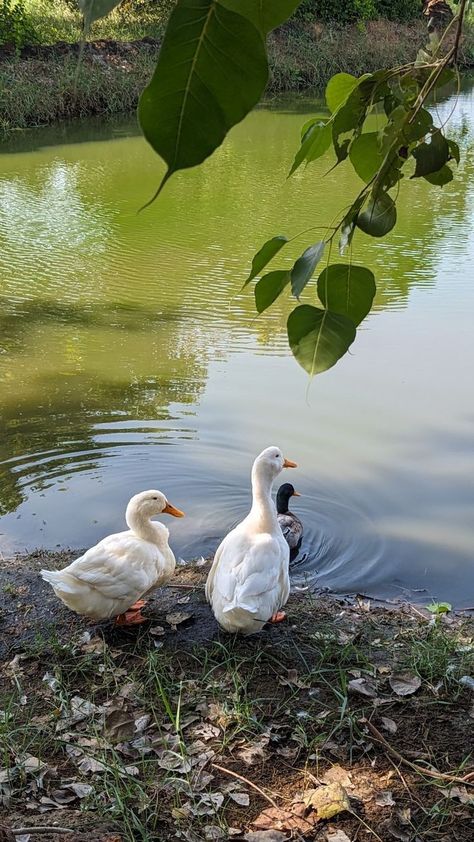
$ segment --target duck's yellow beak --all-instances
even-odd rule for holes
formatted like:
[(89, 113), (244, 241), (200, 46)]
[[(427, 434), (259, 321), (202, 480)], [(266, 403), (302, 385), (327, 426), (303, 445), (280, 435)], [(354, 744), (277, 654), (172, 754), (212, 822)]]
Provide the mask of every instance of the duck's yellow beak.
[(298, 491), (294, 490), (292, 496), (302, 496)]
[(283, 467), (286, 468), (294, 468), (298, 467), (297, 463), (291, 460), (285, 458), (284, 460)]
[(167, 503), (164, 509), (163, 508), (163, 512), (171, 515), (175, 517), (180, 518), (185, 516), (184, 512), (180, 510), (171, 504), (167, 501)]

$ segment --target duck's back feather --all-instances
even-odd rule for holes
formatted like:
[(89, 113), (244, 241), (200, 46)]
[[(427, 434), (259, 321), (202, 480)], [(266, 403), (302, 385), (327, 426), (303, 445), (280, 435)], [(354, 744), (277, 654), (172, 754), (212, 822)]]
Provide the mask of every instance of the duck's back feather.
[(303, 525), (299, 518), (291, 512), (288, 512), (284, 514), (278, 514), (278, 521), (283, 534), (291, 550), (295, 549), (300, 545), (303, 534)]
[(249, 634), (259, 631), (272, 615), (287, 601), (289, 593), (288, 562), (289, 551), (286, 544), (268, 533), (262, 533), (250, 536), (238, 527), (226, 536), (217, 551), (206, 585), (206, 596), (211, 603), (218, 622), (228, 631)]
[(130, 530), (108, 536), (61, 571), (41, 571), (42, 578), (51, 584), (57, 596), (70, 608), (78, 613), (98, 619), (103, 619), (123, 613), (138, 599), (171, 575), (174, 568), (174, 557), (170, 550), (170, 559), (166, 558), (155, 544), (136, 537)]

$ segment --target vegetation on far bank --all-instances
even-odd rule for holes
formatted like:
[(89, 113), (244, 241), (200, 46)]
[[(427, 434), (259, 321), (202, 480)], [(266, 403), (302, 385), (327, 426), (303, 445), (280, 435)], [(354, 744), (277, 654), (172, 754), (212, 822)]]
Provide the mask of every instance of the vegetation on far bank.
[[(0, 67), (0, 129), (7, 130), (49, 124), (59, 121), (95, 115), (109, 116), (133, 112), (141, 92), (153, 73), (160, 43), (149, 36), (149, 40), (134, 42), (93, 42), (87, 45), (80, 70), (77, 76), (78, 44), (49, 47), (33, 46), (19, 54), (4, 52)], [(267, 94), (274, 95), (285, 92), (310, 90), (321, 92), (330, 77), (340, 71), (358, 74), (372, 72), (382, 65), (397, 65), (412, 60), (425, 38), (425, 26), (423, 22), (395, 25), (388, 21), (379, 20), (341, 27), (303, 22), (282, 28), (270, 36), (269, 43), (271, 74)], [(464, 64), (470, 65), (474, 58), (474, 39), (468, 31), (463, 56)]]
[[(17, 48), (33, 44), (53, 44), (59, 41), (78, 42), (82, 36), (82, 15), (75, 0), (0, 0), (0, 44), (10, 44)], [(292, 19), (292, 24), (311, 24), (318, 20), (330, 25), (360, 23), (380, 18), (402, 22), (410, 22), (421, 19), (421, 0), (302, 0)], [(124, 0), (106, 16), (97, 19), (92, 25), (91, 36), (94, 40), (105, 39), (128, 41), (140, 39), (147, 36), (157, 38), (163, 34), (170, 13), (177, 0)]]
[[(108, 15), (94, 22), (79, 74), (77, 68), (82, 19), (74, 0), (0, 0), (0, 130), (19, 129), (94, 115), (110, 116), (134, 111), (140, 94), (153, 73), (161, 38), (174, 0), (126, 0)], [(270, 35), (269, 52), (271, 71), (267, 94), (272, 95), (292, 91), (322, 91), (331, 76), (341, 70), (355, 75), (374, 71), (381, 66), (395, 66), (411, 61), (426, 39), (426, 21), (420, 18), (420, 0), (343, 0), (305, 0), (288, 23)], [(464, 65), (474, 62), (474, 39), (468, 27), (463, 50)]]
[[(0, 695), (0, 764), (1, 822), (13, 828), (58, 825), (76, 830), (75, 838), (140, 840), (290, 840), (409, 842), (467, 842), (472, 839), (473, 765), (472, 748), (473, 694), (462, 677), (474, 671), (473, 619), (430, 613), (407, 605), (391, 610), (377, 608), (361, 597), (352, 602), (306, 593), (293, 595), (288, 606), (289, 621), (251, 638), (236, 638), (219, 632), (202, 593), (206, 566), (181, 568), (172, 586), (155, 593), (147, 609), (150, 620), (144, 627), (118, 630), (107, 624), (91, 625), (67, 611), (41, 581), (36, 570), (45, 560), (40, 553), (3, 565), (0, 617), (4, 649)], [(60, 842), (53, 831), (42, 836), (45, 842)]]

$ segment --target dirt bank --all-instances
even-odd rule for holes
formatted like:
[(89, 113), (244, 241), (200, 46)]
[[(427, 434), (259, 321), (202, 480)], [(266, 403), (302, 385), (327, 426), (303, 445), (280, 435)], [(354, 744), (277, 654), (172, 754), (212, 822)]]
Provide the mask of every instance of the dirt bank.
[(72, 842), (132, 840), (239, 840), (277, 842), (293, 839), (327, 842), (455, 842), (472, 842), (473, 832), (474, 769), (472, 759), (474, 695), (463, 676), (474, 674), (474, 619), (461, 616), (432, 618), (429, 612), (407, 604), (388, 611), (363, 599), (348, 600), (307, 593), (294, 593), (288, 605), (288, 622), (264, 629), (261, 634), (244, 640), (220, 632), (204, 600), (203, 585), (209, 565), (180, 567), (172, 587), (159, 590), (146, 608), (150, 622), (128, 630), (115, 630), (110, 623), (92, 624), (69, 613), (37, 575), (42, 565), (61, 566), (69, 560), (70, 553), (38, 553), (1, 563), (0, 627), (3, 650), (0, 695), (0, 800), (0, 821), (11, 827), (60, 826), (73, 831), (65, 836), (51, 830), (40, 836), (46, 842)]

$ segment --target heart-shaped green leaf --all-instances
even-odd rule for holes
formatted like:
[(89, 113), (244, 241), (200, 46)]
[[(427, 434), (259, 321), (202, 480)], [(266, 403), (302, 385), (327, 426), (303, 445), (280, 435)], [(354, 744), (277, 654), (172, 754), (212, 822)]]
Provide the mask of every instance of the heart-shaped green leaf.
[(413, 150), (412, 154), (416, 161), (416, 168), (412, 178), (426, 176), (439, 170), (445, 165), (449, 158), (450, 154), (449, 146), (447, 141), (439, 130), (435, 130), (432, 135), (430, 143), (421, 143)]
[(246, 17), (265, 35), (271, 30), (278, 26), (287, 20), (299, 5), (302, 0), (219, 0), (220, 3), (228, 9)]
[(439, 186), (443, 186), (453, 180), (453, 173), (451, 169), (448, 165), (444, 165), (441, 169), (433, 173), (429, 174), (423, 177), (430, 183)]
[(317, 286), (318, 296), (325, 307), (331, 311), (349, 317), (356, 326), (363, 320), (370, 310), (376, 290), (375, 278), (372, 272), (364, 267), (346, 264), (334, 264), (323, 270), (318, 279)]
[(358, 83), (358, 79), (350, 74), (342, 72), (334, 75), (328, 82), (325, 93), (326, 102), (329, 109), (333, 113), (346, 101), (349, 95)]
[(356, 337), (356, 329), (354, 323), (347, 317), (308, 305), (299, 305), (289, 316), (287, 326), (290, 347), (297, 361), (311, 376), (325, 371), (334, 365), (346, 352)]
[(255, 302), (258, 313), (262, 313), (273, 303), (290, 281), (290, 272), (283, 270), (276, 270), (265, 275), (259, 280), (255, 286)]
[(293, 295), (298, 298), (313, 274), (315, 269), (323, 254), (325, 246), (324, 242), (320, 241), (305, 250), (301, 256), (296, 261), (291, 271), (291, 282)]
[(244, 284), (244, 287), (259, 274), (262, 270), (289, 240), (283, 235), (278, 235), (265, 242), (259, 251), (253, 257), (250, 273)]
[(458, 165), (460, 161), (460, 152), (459, 145), (455, 141), (451, 139), (447, 139), (450, 154), (450, 158), (454, 159)]
[(77, 0), (78, 7), (82, 11), (84, 18), (84, 24), (86, 33), (88, 32), (92, 23), (96, 20), (108, 14), (123, 1), (121, 0)]
[(414, 118), (406, 123), (404, 130), (404, 139), (408, 142), (413, 142), (422, 138), (428, 133), (433, 125), (433, 118), (429, 111), (425, 109), (420, 109), (416, 114)]
[(381, 192), (375, 197), (370, 198), (365, 210), (358, 215), (356, 224), (364, 232), (374, 237), (381, 237), (386, 235), (395, 225), (397, 216), (395, 204), (389, 195), (385, 192)]
[(305, 159), (309, 163), (320, 157), (329, 149), (331, 142), (332, 129), (330, 124), (320, 121), (310, 126), (305, 135), (300, 148), (296, 154), (292, 167), (289, 173), (290, 177)]
[(380, 146), (379, 132), (368, 132), (360, 135), (355, 138), (350, 145), (349, 154), (350, 160), (358, 176), (366, 183), (370, 181), (378, 170), (382, 163), (383, 157)]
[(204, 160), (221, 144), (230, 128), (240, 121), (260, 99), (268, 79), (268, 67), (265, 46), (261, 33), (247, 18), (226, 8), (217, 0), (179, 0), (170, 17), (154, 75), (140, 97), (139, 120), (146, 139), (167, 164), (167, 170), (157, 191), (155, 198), (171, 175), (178, 170), (195, 166)]

